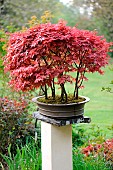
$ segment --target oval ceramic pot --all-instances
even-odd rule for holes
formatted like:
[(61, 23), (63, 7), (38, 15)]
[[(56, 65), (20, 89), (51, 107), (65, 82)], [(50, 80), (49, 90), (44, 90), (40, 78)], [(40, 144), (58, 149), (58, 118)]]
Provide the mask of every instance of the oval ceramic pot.
[(77, 103), (63, 104), (53, 104), (43, 103), (38, 101), (38, 98), (42, 97), (44, 96), (41, 96), (37, 97), (36, 97), (31, 100), (36, 103), (37, 103), (39, 111), (39, 113), (45, 116), (58, 119), (63, 119), (70, 118), (78, 116), (83, 116), (84, 112), (84, 107), (85, 103), (89, 102), (90, 99), (88, 97), (82, 96), (80, 97), (83, 97), (85, 100), (81, 102)]

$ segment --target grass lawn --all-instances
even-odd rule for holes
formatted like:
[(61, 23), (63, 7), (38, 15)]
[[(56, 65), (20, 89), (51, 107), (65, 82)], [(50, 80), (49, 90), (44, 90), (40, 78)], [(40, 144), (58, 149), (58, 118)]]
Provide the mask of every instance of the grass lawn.
[[(85, 88), (80, 90), (80, 95), (86, 96), (90, 98), (90, 102), (85, 105), (85, 116), (87, 116), (91, 118), (91, 123), (89, 124), (83, 125), (82, 123), (81, 125), (86, 127), (87, 128), (93, 124), (97, 125), (98, 126), (106, 133), (107, 137), (113, 137), (113, 128), (112, 128), (111, 132), (110, 130), (109, 132), (107, 128), (112, 126), (113, 127), (113, 93), (110, 93), (105, 91), (101, 91), (102, 87), (106, 87), (110, 86), (112, 87), (113, 85), (109, 85), (109, 84), (113, 78), (113, 71), (110, 71), (108, 66), (103, 70), (105, 71), (104, 75), (101, 75), (97, 73), (91, 73), (87, 76), (89, 80), (86, 82), (84, 82), (84, 84)], [(70, 84), (68, 84), (67, 87), (68, 91), (70, 92), (72, 88)]]

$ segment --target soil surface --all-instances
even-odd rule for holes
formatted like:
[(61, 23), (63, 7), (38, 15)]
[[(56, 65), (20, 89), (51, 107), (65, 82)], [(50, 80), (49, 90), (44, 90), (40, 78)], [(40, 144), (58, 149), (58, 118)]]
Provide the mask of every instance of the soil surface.
[(74, 99), (76, 98), (72, 95), (68, 95), (67, 101), (66, 103), (64, 98), (64, 101), (62, 101), (60, 96), (56, 95), (55, 99), (54, 99), (50, 96), (49, 95), (48, 99), (42, 98), (42, 97), (38, 99), (38, 101), (44, 103), (57, 104), (63, 104), (76, 103), (81, 102), (85, 100), (85, 98), (81, 97), (77, 98), (79, 99)]

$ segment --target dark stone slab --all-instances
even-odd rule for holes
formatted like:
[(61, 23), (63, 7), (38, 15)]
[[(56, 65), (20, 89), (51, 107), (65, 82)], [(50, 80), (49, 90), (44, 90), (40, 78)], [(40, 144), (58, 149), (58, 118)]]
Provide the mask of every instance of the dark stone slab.
[(42, 115), (37, 111), (33, 113), (33, 117), (36, 119), (36, 123), (38, 119), (39, 120), (43, 121), (47, 123), (49, 123), (53, 125), (59, 126), (63, 126), (71, 124), (80, 123), (90, 123), (91, 121), (92, 120), (88, 117), (81, 116), (77, 116), (72, 118), (63, 119), (53, 118)]

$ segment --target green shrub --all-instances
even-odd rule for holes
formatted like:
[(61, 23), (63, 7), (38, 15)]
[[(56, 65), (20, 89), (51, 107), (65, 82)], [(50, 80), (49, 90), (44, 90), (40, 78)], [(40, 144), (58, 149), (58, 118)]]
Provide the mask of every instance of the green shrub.
[(83, 146), (83, 145), (87, 146), (89, 143), (94, 142), (103, 143), (101, 142), (105, 141), (105, 135), (102, 130), (101, 130), (99, 126), (93, 125), (88, 129), (88, 130), (84, 128), (79, 125), (73, 125), (72, 131), (72, 135), (73, 147), (77, 148)]
[[(18, 103), (16, 100), (10, 100), (7, 98), (0, 98), (0, 151), (2, 154), (7, 155), (8, 151), (8, 147), (11, 143), (11, 149), (10, 149), (12, 154), (16, 154), (16, 146), (18, 143), (18, 146), (24, 145), (26, 143), (26, 139), (29, 139), (30, 141), (31, 136), (34, 136), (34, 130), (33, 132), (34, 126), (31, 122), (32, 118), (30, 117), (32, 116), (27, 114), (27, 108), (26, 110), (27, 105), (26, 101), (21, 99), (20, 100)], [(0, 155), (0, 162), (2, 161), (2, 157)]]
[(84, 143), (88, 140), (87, 137), (86, 132), (85, 134), (85, 129), (84, 129), (81, 127), (77, 125), (74, 125), (72, 129), (72, 142), (73, 140), (72, 144), (73, 142), (73, 147), (77, 148), (78, 147), (84, 145)]

